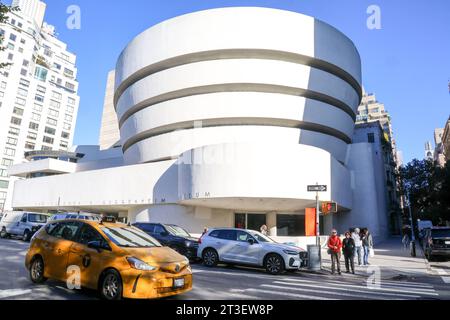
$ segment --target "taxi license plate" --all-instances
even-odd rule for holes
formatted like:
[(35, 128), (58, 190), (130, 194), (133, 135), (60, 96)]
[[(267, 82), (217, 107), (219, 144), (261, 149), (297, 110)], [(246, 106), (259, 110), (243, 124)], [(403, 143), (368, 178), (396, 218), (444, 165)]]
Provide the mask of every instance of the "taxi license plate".
[(179, 278), (181, 279), (174, 279), (173, 287), (176, 288), (180, 288), (184, 287), (185, 283), (185, 279), (183, 278)]
[(445, 243), (446, 245), (450, 245), (450, 241), (445, 241)]

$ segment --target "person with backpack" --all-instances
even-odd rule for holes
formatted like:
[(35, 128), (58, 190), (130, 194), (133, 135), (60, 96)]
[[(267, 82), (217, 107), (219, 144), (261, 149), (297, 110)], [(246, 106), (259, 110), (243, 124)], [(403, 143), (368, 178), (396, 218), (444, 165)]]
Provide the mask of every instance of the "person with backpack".
[(328, 247), (328, 253), (330, 254), (332, 262), (332, 274), (335, 274), (336, 268), (338, 273), (340, 276), (341, 274), (340, 263), (342, 244), (342, 242), (340, 238), (337, 233), (337, 230), (333, 229), (327, 243)]

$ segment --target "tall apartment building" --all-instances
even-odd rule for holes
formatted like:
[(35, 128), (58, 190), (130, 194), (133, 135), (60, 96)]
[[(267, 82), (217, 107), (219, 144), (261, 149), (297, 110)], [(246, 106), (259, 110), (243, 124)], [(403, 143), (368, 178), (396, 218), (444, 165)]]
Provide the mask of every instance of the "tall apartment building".
[(120, 146), (120, 132), (118, 120), (114, 105), (115, 74), (115, 70), (113, 70), (108, 73), (107, 84), (105, 92), (105, 95), (103, 113), (99, 141), (100, 150), (104, 150), (115, 147)]
[(434, 140), (435, 144), (434, 155), (434, 160), (437, 165), (441, 167), (444, 167), (446, 162), (445, 159), (445, 155), (444, 146), (442, 142), (442, 140), (444, 132), (444, 128), (436, 128), (434, 132)]
[[(400, 209), (400, 198), (397, 181), (397, 170), (402, 164), (401, 153), (397, 148), (396, 142), (393, 129), (390, 115), (386, 110), (385, 105), (377, 100), (375, 94), (363, 92), (362, 102), (358, 108), (356, 124), (356, 127), (372, 123), (378, 122), (384, 132), (383, 143), (383, 148), (385, 172), (386, 176), (385, 179), (387, 186), (389, 208), (391, 219), (391, 227), (396, 219), (392, 218), (398, 214)], [(397, 225), (392, 229), (398, 230)]]
[(444, 151), (445, 161), (450, 161), (450, 117), (449, 117), (446, 123), (442, 136), (442, 143)]
[(10, 63), (7, 67), (0, 70), (0, 210), (10, 210), (14, 183), (17, 178), (9, 177), (8, 168), (14, 164), (26, 161), (25, 153), (41, 150), (68, 150), (72, 144), (79, 103), (76, 61), (76, 56), (68, 51), (65, 43), (57, 39), (54, 32), (54, 27), (43, 22), (45, 10), (45, 4), (38, 0), (15, 0), (12, 5), (17, 6), (22, 10), (10, 13), (8, 22), (0, 25), (0, 33), (3, 39), (1, 46), (7, 49), (0, 52), (0, 61)]

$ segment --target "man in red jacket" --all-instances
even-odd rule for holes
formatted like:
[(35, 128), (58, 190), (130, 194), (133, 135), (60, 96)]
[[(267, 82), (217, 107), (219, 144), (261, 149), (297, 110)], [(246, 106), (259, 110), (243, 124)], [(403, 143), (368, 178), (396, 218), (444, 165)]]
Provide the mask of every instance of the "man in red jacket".
[(331, 256), (332, 264), (332, 274), (334, 274), (337, 266), (337, 270), (339, 275), (341, 275), (340, 264), (341, 252), (342, 246), (342, 242), (340, 238), (337, 234), (337, 230), (333, 229), (330, 237), (327, 244), (328, 244), (329, 252)]

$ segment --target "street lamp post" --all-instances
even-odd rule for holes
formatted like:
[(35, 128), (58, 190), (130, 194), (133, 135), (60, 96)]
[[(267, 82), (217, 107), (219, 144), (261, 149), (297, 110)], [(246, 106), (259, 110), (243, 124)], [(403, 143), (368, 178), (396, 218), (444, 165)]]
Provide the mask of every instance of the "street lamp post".
[(406, 192), (408, 206), (410, 223), (411, 227), (411, 233), (410, 252), (412, 257), (416, 257), (416, 248), (415, 239), (414, 226), (412, 213), (411, 206), (409, 191)]

